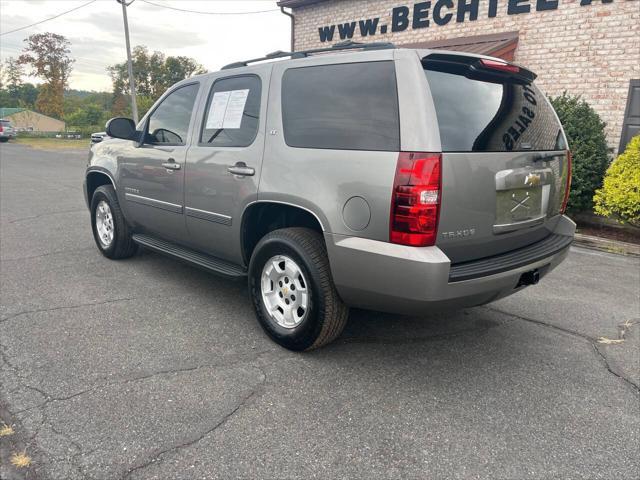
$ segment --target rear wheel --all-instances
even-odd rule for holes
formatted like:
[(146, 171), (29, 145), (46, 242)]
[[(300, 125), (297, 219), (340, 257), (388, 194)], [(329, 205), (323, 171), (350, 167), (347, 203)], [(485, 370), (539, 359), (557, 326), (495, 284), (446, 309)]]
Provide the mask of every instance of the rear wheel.
[(93, 195), (91, 205), (91, 218), (93, 234), (96, 244), (103, 255), (112, 259), (117, 259), (128, 258), (135, 254), (137, 250), (137, 245), (133, 242), (130, 229), (121, 211), (114, 188), (110, 185), (102, 185), (96, 189)]
[(266, 235), (257, 245), (252, 256), (249, 271), (249, 288), (258, 320), (265, 331), (275, 342), (288, 349), (297, 351), (310, 350), (320, 347), (332, 341), (340, 335), (346, 323), (349, 311), (337, 294), (332, 278), (324, 241), (319, 233), (305, 228), (289, 228), (274, 231)]
[(4, 143), (9, 141), (9, 138), (7, 137), (0, 137), (0, 142)]

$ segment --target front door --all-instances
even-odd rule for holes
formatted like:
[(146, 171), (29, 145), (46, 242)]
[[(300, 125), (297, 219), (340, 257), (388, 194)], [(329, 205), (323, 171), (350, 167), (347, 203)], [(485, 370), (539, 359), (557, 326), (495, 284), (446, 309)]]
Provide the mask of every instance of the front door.
[(195, 133), (187, 157), (185, 188), (185, 213), (190, 242), (195, 248), (233, 262), (242, 262), (241, 243), (241, 220), (245, 207), (256, 200), (264, 146), (265, 117), (271, 65), (260, 65), (244, 71), (241, 75), (225, 72), (213, 80), (207, 99), (199, 115), (198, 128)]
[(144, 141), (140, 147), (131, 147), (120, 159), (120, 182), (124, 189), (124, 194), (128, 216), (138, 227), (165, 238), (180, 241), (186, 238), (186, 228), (184, 220), (184, 186), (185, 164), (191, 121), (200, 83), (192, 83), (178, 88), (167, 94), (152, 112), (145, 123)]

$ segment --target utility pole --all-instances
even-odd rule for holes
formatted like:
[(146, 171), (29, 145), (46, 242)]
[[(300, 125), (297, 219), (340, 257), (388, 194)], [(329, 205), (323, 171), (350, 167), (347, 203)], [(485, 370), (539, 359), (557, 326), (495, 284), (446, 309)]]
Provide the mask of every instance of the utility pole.
[(133, 72), (131, 51), (129, 35), (129, 31), (127, 15), (127, 7), (132, 4), (134, 0), (129, 1), (127, 4), (125, 0), (115, 0), (122, 5), (126, 46), (127, 54), (128, 73), (129, 77), (131, 101), (133, 118), (134, 122), (137, 124), (139, 120), (137, 107), (135, 83)]

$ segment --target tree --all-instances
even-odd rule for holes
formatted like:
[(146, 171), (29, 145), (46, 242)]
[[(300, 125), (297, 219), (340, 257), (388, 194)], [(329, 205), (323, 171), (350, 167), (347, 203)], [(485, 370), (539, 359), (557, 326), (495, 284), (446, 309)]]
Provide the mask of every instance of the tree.
[(7, 91), (12, 98), (16, 99), (18, 91), (22, 85), (22, 78), (24, 74), (24, 68), (14, 57), (10, 57), (5, 61), (4, 68), (4, 75), (5, 73)]
[(175, 57), (168, 57), (165, 62), (165, 68), (163, 81), (165, 89), (179, 81), (197, 74), (206, 73), (205, 69), (192, 58), (184, 56), (179, 56)]
[(622, 221), (640, 227), (640, 134), (630, 141), (625, 151), (616, 158), (606, 172), (602, 189), (597, 190), (594, 197), (595, 213), (599, 215), (616, 217)]
[(595, 190), (601, 187), (604, 174), (609, 163), (609, 155), (605, 132), (605, 124), (597, 113), (589, 104), (579, 97), (565, 94), (550, 99), (553, 106), (557, 113), (566, 133), (573, 160), (572, 185), (568, 205), (569, 211), (574, 213), (592, 210)]
[(31, 70), (30, 74), (39, 77), (45, 81), (41, 87), (36, 103), (36, 107), (41, 113), (61, 119), (64, 113), (63, 105), (64, 90), (67, 85), (74, 61), (70, 56), (70, 43), (64, 36), (48, 32), (41, 34), (34, 34), (26, 39), (27, 45), (18, 59), (18, 63), (30, 66)]
[[(205, 73), (205, 68), (193, 59), (185, 56), (167, 57), (162, 53), (157, 51), (150, 53), (146, 46), (135, 46), (132, 53), (132, 63), (138, 99), (147, 109), (173, 84), (196, 74)], [(113, 103), (113, 114), (124, 115), (128, 110), (126, 98), (129, 94), (129, 81), (127, 63), (124, 62), (107, 67), (112, 79), (114, 96)]]
[(30, 83), (23, 83), (18, 89), (16, 94), (17, 102), (17, 106), (24, 108), (33, 109), (37, 100), (39, 93), (39, 89), (34, 85)]

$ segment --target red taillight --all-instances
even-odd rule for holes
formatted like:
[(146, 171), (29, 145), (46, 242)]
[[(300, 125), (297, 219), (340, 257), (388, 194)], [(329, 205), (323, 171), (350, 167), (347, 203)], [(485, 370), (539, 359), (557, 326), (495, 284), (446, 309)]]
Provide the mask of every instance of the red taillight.
[(569, 198), (572, 176), (572, 156), (571, 152), (567, 149), (567, 179), (566, 188), (560, 214), (564, 214), (566, 210)]
[(392, 197), (390, 225), (390, 242), (400, 244), (414, 246), (429, 246), (435, 244), (437, 232), (441, 194), (441, 154), (430, 153), (403, 152), (399, 154), (393, 188)]
[(485, 59), (481, 59), (480, 62), (483, 67), (498, 70), (514, 73), (517, 73), (521, 70), (518, 66), (495, 60)]
[(0, 133), (2, 133), (4, 129), (2, 125), (0, 123)]

